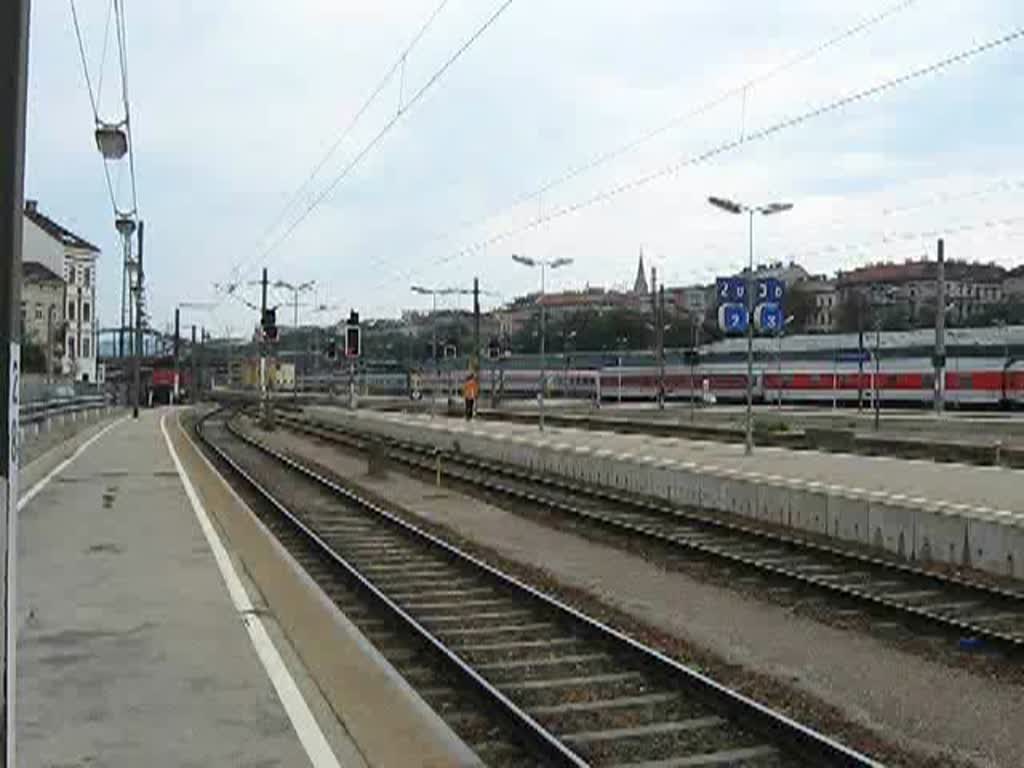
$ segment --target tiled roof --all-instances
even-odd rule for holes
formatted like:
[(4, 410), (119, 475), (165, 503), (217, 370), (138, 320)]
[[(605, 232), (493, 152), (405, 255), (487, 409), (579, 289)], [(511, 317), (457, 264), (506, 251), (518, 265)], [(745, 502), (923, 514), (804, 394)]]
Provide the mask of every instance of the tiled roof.
[(26, 261), (22, 263), (23, 280), (28, 283), (47, 282), (64, 282), (62, 278), (42, 264), (37, 262)]
[(53, 238), (69, 247), (88, 250), (99, 254), (101, 249), (62, 226), (39, 211), (35, 201), (27, 200), (24, 212), (26, 216)]
[[(845, 285), (856, 284), (905, 282), (936, 279), (937, 265), (935, 261), (915, 261), (901, 264), (893, 263), (871, 265), (842, 273), (837, 278), (837, 282)], [(947, 280), (1002, 281), (1006, 273), (1005, 269), (995, 264), (971, 263), (951, 260), (946, 262), (945, 272)]]

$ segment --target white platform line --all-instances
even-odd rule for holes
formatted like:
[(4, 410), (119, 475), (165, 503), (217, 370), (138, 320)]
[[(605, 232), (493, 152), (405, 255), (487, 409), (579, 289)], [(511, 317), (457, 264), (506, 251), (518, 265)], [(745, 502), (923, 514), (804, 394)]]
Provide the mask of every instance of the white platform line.
[(79, 446), (72, 454), (62, 461), (28, 490), (20, 496), (18, 503), (18, 511), (20, 511), (58, 475), (80, 456), (93, 444), (109, 431), (129, 418), (128, 416), (123, 416), (102, 429)]
[(191, 482), (178, 456), (166, 427), (166, 413), (161, 418), (160, 425), (171, 457), (201, 528), (207, 540), (234, 606), (247, 630), (255, 650), (269, 677), (311, 763), (316, 768), (340, 768), (340, 764), (293, 678), (269, 636), (261, 619), (254, 611), (254, 607), (238, 576), (226, 550)]

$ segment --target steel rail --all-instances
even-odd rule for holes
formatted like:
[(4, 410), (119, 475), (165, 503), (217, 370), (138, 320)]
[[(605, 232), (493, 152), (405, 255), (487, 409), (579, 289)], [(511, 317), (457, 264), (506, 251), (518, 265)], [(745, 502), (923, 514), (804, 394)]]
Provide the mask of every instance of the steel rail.
[[(526, 482), (589, 498), (612, 502), (634, 510), (665, 515), (667, 522), (686, 522), (721, 531), (725, 534), (750, 538), (763, 543), (783, 546), (920, 581), (926, 581), (945, 589), (961, 590), (992, 601), (1013, 603), (1024, 618), (1024, 594), (946, 574), (938, 573), (862, 553), (712, 517), (665, 503), (661, 503), (594, 486), (587, 486), (495, 462), (459, 454), (445, 454), (445, 461)], [(686, 549), (778, 578), (797, 582), (893, 613), (913, 618), (968, 637), (983, 639), (1014, 654), (1024, 651), (1024, 635), (1012, 634), (919, 607), (759, 559), (756, 555), (744, 556), (729, 552), (720, 547), (669, 535), (661, 531), (530, 492), (526, 492), (485, 477), (461, 475), (458, 480), (523, 501), (539, 504), (566, 515), (585, 519), (610, 529), (641, 535), (674, 548)], [(407, 465), (430, 472), (431, 449), (412, 442), (350, 429), (337, 424), (290, 417), (289, 422), (297, 429), (327, 430), (329, 434), (317, 436), (333, 439), (339, 434), (382, 441), (423, 457), (422, 461), (406, 460)]]
[[(513, 577), (394, 514), (316, 471), (236, 430), (229, 423), (228, 428), (234, 436), (299, 474), (315, 482), (387, 522), (412, 538), (444, 553), (450, 558), (480, 571), (510, 590), (524, 595), (553, 612), (572, 619), (601, 640), (635, 655), (659, 673), (670, 675), (720, 713), (777, 745), (782, 744), (791, 755), (810, 760), (812, 765), (857, 766), (878, 766), (875, 761), (725, 686), (697, 671)], [(332, 555), (377, 595), (436, 647), (469, 672), (475, 684), (493, 688), (460, 658), (378, 590), (337, 554)], [(495, 690), (503, 704), (516, 714), (517, 719), (529, 728), (538, 728), (546, 734), (545, 742), (550, 746), (549, 738), (576, 760), (581, 760), (500, 692)], [(312, 531), (306, 528), (321, 546), (328, 546)]]
[[(202, 442), (276, 510), (310, 543), (345, 572), (358, 588), (375, 600), (431, 648), (442, 656), (465, 683), (486, 699), (492, 702), (498, 711), (514, 728), (531, 741), (543, 757), (554, 765), (584, 768), (587, 764), (483, 677), (425, 627), (390, 598), (333, 548), (316, 532), (283, 504), (265, 487), (220, 447), (203, 434), (201, 421), (196, 428)], [(361, 509), (381, 515), (393, 523), (398, 520), (367, 500), (335, 484), (234, 429), (229, 423), (226, 428), (236, 438), (341, 496)]]

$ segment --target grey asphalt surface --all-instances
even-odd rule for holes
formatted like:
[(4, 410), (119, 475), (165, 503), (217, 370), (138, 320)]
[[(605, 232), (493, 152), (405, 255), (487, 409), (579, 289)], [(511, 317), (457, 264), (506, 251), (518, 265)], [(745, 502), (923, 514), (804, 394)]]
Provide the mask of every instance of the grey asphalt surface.
[(172, 463), (159, 428), (159, 412), (145, 411), (140, 421), (123, 421), (90, 447), (25, 507), (20, 517), (17, 739), (20, 765), (33, 766), (308, 766), (308, 759), (236, 612)]

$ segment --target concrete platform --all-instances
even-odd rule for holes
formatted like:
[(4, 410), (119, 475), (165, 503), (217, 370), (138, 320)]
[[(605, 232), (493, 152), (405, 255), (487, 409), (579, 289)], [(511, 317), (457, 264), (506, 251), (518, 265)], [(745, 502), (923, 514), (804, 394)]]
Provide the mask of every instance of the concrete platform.
[[(166, 408), (80, 435), (78, 449), (39, 486), (32, 488), (20, 514), (17, 688), (17, 764), (29, 766), (347, 766), (420, 764), (411, 754), (379, 751), (373, 760), (337, 715), (336, 701), (327, 698), (277, 617), (277, 608), (250, 578), (244, 551), (227, 538), (203, 488), (220, 477), (195, 478), (196, 457), (183, 434), (174, 435), (174, 412)], [(394, 717), (398, 733), (408, 734), (407, 691), (390, 688), (386, 697), (361, 688), (367, 678), (352, 677), (368, 665), (379, 673), (381, 660), (365, 647), (362, 654), (350, 649), (344, 664), (350, 674), (331, 684), (350, 686), (349, 697), (372, 698), (385, 706), (376, 716), (376, 743), (382, 742)], [(307, 577), (288, 597), (306, 608), (302, 623), (329, 649), (337, 638), (317, 623), (322, 613), (308, 607), (319, 592)], [(439, 722), (434, 714), (417, 709), (410, 717), (417, 725), (426, 718), (428, 736), (437, 736), (439, 753), (466, 751)], [(304, 574), (283, 570), (278, 559), (275, 579), (289, 585)], [(254, 521), (256, 517), (234, 496), (223, 493)], [(462, 765), (472, 762), (437, 759), (425, 764)], [(411, 739), (391, 739), (408, 751)], [(419, 754), (434, 755), (419, 744)]]
[(531, 425), (473, 422), (427, 416), (309, 407), (310, 414), (343, 420), (357, 419), (361, 425), (449, 450), (458, 449), (585, 481), (716, 510), (726, 511), (880, 548), (902, 557), (971, 566), (996, 574), (1021, 578), (1024, 570), (1024, 471), (998, 467), (939, 464), (929, 461), (767, 448), (757, 448), (753, 456), (744, 456), (743, 445), (551, 427), (542, 433)]

